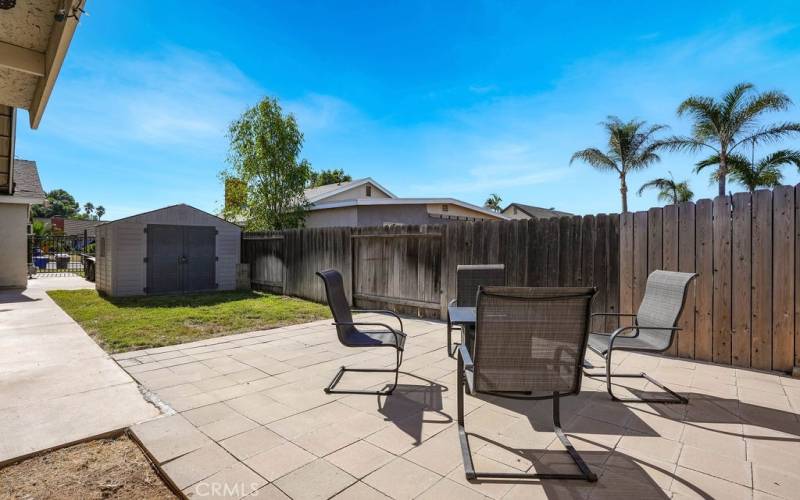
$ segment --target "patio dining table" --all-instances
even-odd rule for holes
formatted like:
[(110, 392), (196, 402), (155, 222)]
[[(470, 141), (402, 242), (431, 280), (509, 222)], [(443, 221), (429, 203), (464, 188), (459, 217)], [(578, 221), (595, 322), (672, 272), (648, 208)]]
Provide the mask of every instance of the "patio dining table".
[(462, 327), (462, 338), (471, 354), (473, 351), (476, 316), (476, 307), (461, 307), (449, 304), (448, 309), (449, 318), (452, 325), (456, 325)]

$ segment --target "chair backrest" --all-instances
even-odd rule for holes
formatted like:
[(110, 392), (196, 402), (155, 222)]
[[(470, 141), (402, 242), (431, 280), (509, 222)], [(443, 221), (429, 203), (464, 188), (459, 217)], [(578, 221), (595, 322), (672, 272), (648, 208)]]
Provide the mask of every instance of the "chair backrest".
[[(327, 300), (335, 322), (340, 323), (340, 322), (349, 323), (353, 322), (351, 311), (345, 294), (342, 275), (335, 269), (321, 270), (316, 273), (323, 281), (325, 286)], [(356, 330), (354, 326), (349, 326), (337, 325), (337, 335), (342, 342), (348, 335)]]
[[(643, 299), (639, 307), (636, 318), (637, 324), (641, 326), (670, 328), (676, 326), (684, 305), (689, 283), (698, 275), (691, 273), (657, 270), (651, 273), (648, 278)], [(666, 349), (671, 345), (675, 331), (666, 329), (643, 330), (639, 331), (639, 338), (659, 348)]]
[(503, 264), (489, 264), (487, 265), (458, 265), (456, 272), (457, 290), (456, 301), (456, 305), (460, 307), (475, 307), (477, 293), (479, 286), (506, 286), (505, 268)]
[(582, 368), (590, 327), (591, 302), (596, 292), (595, 288), (585, 287), (536, 288), (519, 287), (480, 287), (477, 298), (477, 316), (474, 353), (474, 389), (478, 392), (519, 392), (575, 394), (580, 391)]

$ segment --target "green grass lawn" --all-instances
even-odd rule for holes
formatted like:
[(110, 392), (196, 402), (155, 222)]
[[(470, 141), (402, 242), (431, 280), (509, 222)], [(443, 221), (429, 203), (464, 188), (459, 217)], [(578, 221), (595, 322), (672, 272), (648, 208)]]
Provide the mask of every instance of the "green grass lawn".
[(51, 298), (89, 333), (106, 351), (114, 353), (138, 349), (165, 346), (227, 334), (264, 329), (312, 321), (330, 317), (328, 306), (294, 298), (248, 291), (222, 292), (183, 295), (119, 298), (103, 297), (93, 290), (62, 290), (48, 292)]

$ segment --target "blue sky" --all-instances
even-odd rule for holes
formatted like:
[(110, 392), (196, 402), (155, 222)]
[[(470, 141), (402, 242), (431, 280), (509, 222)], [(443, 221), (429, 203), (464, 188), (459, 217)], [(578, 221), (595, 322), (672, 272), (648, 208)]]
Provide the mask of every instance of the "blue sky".
[[(799, 103), (788, 112), (775, 115), (770, 120), (800, 120), (800, 11), (792, 1), (729, 2), (569, 2), (251, 2), (157, 1), (128, 3), (90, 0), (39, 130), (30, 131), (21, 115), (16, 155), (37, 161), (45, 189), (66, 188), (80, 201), (104, 205), (112, 219), (174, 203), (188, 203), (207, 210), (218, 210), (224, 192), (216, 174), (226, 166), (226, 125), (265, 95), (277, 97), (286, 110), (295, 114), (306, 139), (303, 155), (316, 168), (342, 168), (354, 177), (371, 176), (401, 197), (449, 196), (480, 204), (494, 191), (507, 203), (514, 201), (580, 213), (619, 211), (618, 178), (568, 161), (575, 149), (605, 145), (599, 122), (610, 114), (670, 125), (674, 133), (687, 133), (689, 122), (674, 115), (679, 101), (692, 94), (717, 96), (738, 82), (750, 81), (762, 89), (782, 89)], [(671, 172), (679, 179), (688, 178), (700, 198), (716, 193), (706, 177), (692, 174), (694, 155), (665, 153), (661, 163), (628, 179), (633, 191), (645, 181)], [(632, 210), (657, 205), (654, 195), (630, 196)], [(798, 173), (786, 168), (786, 183), (800, 182)], [(794, 139), (783, 146), (800, 148), (800, 141)]]

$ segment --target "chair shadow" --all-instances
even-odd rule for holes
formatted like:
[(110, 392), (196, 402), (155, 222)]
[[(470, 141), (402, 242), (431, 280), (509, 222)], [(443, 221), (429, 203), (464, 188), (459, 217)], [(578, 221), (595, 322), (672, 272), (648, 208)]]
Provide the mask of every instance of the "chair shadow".
[[(378, 412), (382, 414), (385, 420), (390, 421), (396, 426), (415, 440), (415, 445), (421, 444), (422, 440), (423, 423), (438, 424), (447, 424), (453, 421), (452, 417), (444, 412), (442, 393), (448, 391), (447, 387), (430, 380), (404, 372), (399, 372), (405, 376), (416, 378), (426, 384), (398, 384), (392, 394), (384, 398), (383, 404), (378, 397)], [(430, 413), (438, 414), (441, 418), (432, 419), (426, 417)]]

